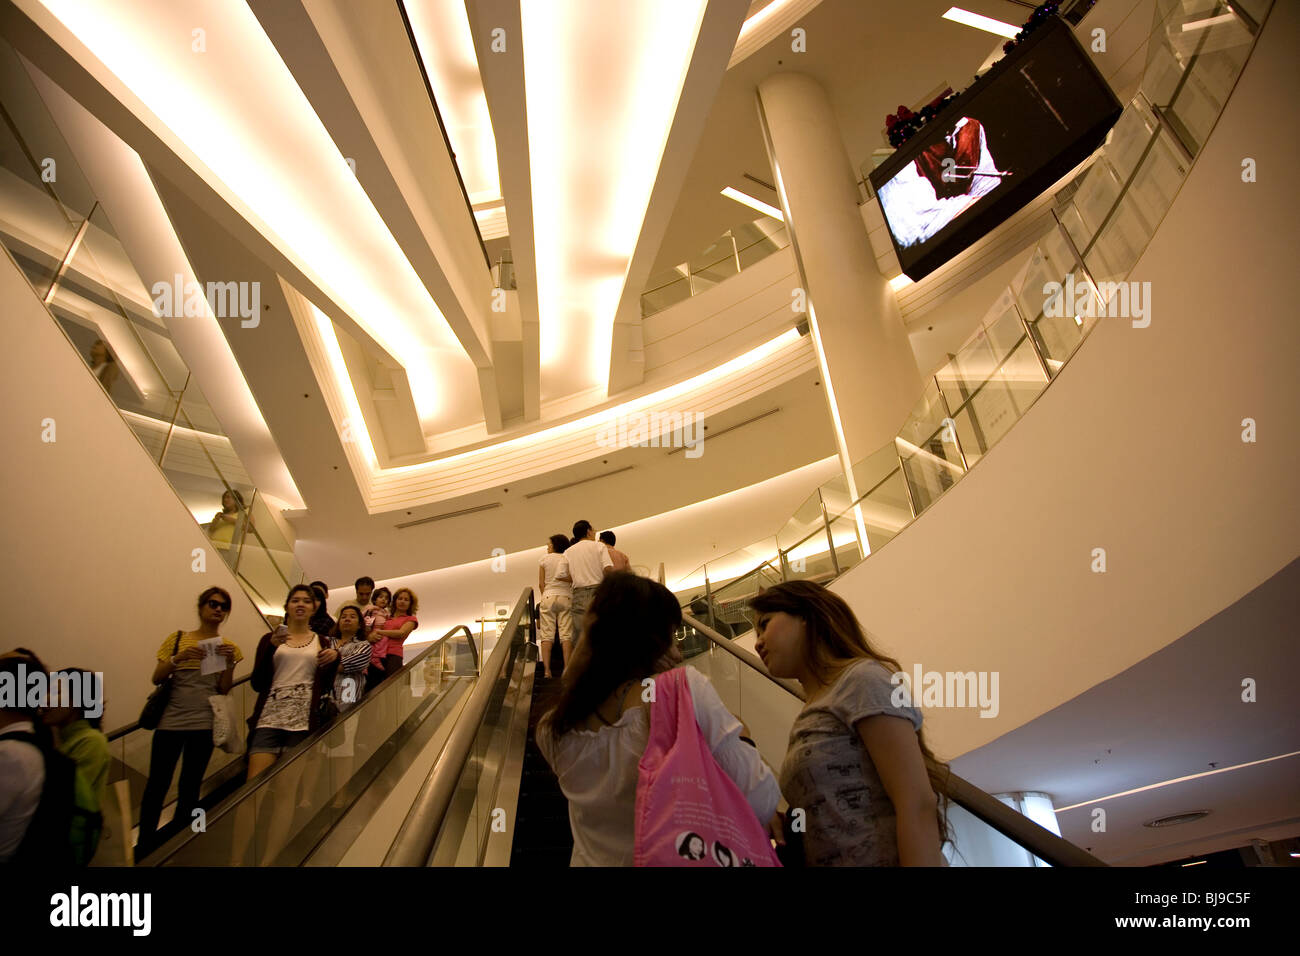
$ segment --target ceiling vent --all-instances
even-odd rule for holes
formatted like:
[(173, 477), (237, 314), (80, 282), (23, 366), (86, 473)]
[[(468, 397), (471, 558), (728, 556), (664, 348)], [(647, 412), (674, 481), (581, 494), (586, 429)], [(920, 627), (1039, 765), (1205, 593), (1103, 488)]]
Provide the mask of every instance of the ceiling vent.
[(631, 470), (636, 466), (628, 465), (602, 474), (589, 477), (529, 493), (523, 496), (527, 499), (531, 499), (612, 476), (621, 473)]
[(1142, 825), (1149, 828), (1159, 828), (1180, 825), (1197, 821), (1209, 815), (1211, 811), (1206, 809), (1182, 813), (1159, 818), (1147, 822)]
[(443, 520), (477, 513), (501, 507), (500, 501), (492, 503), (433, 516), (417, 519), (410, 522), (398, 523), (395, 527), (399, 530), (419, 525)]

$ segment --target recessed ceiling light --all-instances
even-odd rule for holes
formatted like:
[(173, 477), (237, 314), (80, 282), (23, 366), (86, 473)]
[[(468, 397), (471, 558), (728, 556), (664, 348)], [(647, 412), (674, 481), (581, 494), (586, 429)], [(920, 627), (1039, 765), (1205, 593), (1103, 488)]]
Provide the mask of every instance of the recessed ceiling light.
[(722, 195), (778, 220), (784, 222), (783, 212), (779, 209), (731, 187), (727, 187), (720, 191)]
[(1185, 824), (1199, 820), (1210, 814), (1210, 809), (1199, 810), (1171, 815), (1159, 818), (1147, 822), (1142, 825), (1149, 828), (1158, 828)]
[(1193, 866), (1197, 865), (1201, 865), (1207, 863), (1207, 860), (1202, 860), (1193, 862), (1190, 863), (1182, 864), (1183, 867)]
[(1008, 38), (1013, 38), (1020, 32), (1020, 28), (1004, 22), (955, 7), (951, 7), (942, 18), (1000, 36)]

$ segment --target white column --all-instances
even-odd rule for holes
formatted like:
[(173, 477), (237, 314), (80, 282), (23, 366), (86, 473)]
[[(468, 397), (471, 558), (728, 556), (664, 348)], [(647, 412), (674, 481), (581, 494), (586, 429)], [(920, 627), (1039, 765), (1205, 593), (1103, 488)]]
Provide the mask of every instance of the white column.
[(779, 73), (762, 80), (757, 91), (760, 118), (807, 301), (811, 328), (822, 369), (842, 463), (852, 483), (851, 466), (890, 442), (922, 392), (921, 378), (893, 291), (879, 272), (858, 207), (858, 188), (828, 96), (815, 80), (799, 73)]

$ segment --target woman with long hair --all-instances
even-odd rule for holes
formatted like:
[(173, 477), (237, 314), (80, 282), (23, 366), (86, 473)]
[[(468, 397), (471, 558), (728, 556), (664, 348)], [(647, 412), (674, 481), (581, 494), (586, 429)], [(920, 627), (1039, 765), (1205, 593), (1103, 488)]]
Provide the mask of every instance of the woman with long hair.
[(322, 638), (310, 629), (309, 623), (317, 608), (316, 594), (311, 586), (299, 584), (290, 588), (285, 605), (285, 626), (263, 636), (258, 646), (250, 682), (259, 695), (249, 722), (251, 733), (248, 742), (249, 765), (247, 778), (253, 778), (273, 765), (283, 753), (307, 738), (321, 722), (321, 701), (332, 688), (339, 657), (329, 637)]
[(572, 587), (568, 566), (563, 556), (568, 547), (568, 538), (562, 534), (554, 534), (548, 539), (547, 552), (539, 561), (538, 575), (540, 602), (540, 656), (546, 680), (551, 678), (551, 654), (558, 622), (563, 663), (567, 666), (570, 656), (573, 631), (571, 608)]
[(403, 667), (403, 643), (417, 627), (418, 598), (410, 588), (401, 587), (393, 594), (393, 615), (381, 626), (376, 626), (371, 632), (378, 637), (387, 639), (387, 646), (383, 663), (384, 679), (389, 678)]
[[(571, 866), (627, 866), (633, 864), (635, 847), (635, 805), (639, 763), (649, 739), (650, 715), (641, 682), (678, 664), (674, 638), (682, 617), (675, 596), (659, 583), (626, 571), (608, 575), (597, 589), (585, 619), (585, 626), (563, 675), (561, 692), (554, 708), (541, 720), (536, 737), (539, 748), (556, 774), (568, 802), (574, 845)], [(780, 796), (776, 780), (752, 745), (741, 738), (746, 729), (726, 708), (707, 678), (688, 666), (685, 670), (699, 728), (720, 768), (740, 787), (761, 826), (772, 822)]]
[[(146, 855), (159, 841), (157, 830), (164, 799), (169, 789), (178, 761), (181, 765), (176, 804), (172, 819), (172, 827), (189, 826), (193, 812), (199, 803), (200, 788), (213, 750), (213, 711), (208, 698), (230, 693), (235, 666), (244, 658), (238, 646), (220, 637), (220, 629), (232, 610), (232, 597), (224, 588), (214, 586), (201, 591), (197, 603), (199, 626), (194, 630), (169, 634), (160, 644), (154, 659), (153, 684), (159, 684), (171, 677), (172, 689), (157, 728), (153, 732), (148, 776), (141, 802), (136, 858)], [(218, 673), (201, 674), (201, 665), (205, 652), (198, 642), (219, 638), (218, 653), (226, 660), (226, 667)]]
[(773, 676), (799, 680), (807, 701), (791, 728), (788, 750), (780, 772), (781, 789), (790, 807), (805, 810), (804, 855), (807, 865), (863, 866), (872, 865), (944, 866), (941, 848), (946, 830), (944, 805), (937, 795), (946, 791), (947, 767), (933, 757), (923, 738), (920, 711), (900, 700), (896, 706), (898, 662), (874, 648), (846, 601), (817, 583), (788, 581), (761, 592), (748, 603), (756, 616), (756, 649)]

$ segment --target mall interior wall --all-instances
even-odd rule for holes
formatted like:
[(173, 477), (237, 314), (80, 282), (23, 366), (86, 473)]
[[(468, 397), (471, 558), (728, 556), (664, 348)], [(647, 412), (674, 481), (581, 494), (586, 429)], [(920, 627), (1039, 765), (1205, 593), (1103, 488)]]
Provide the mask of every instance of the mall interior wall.
[[(1291, 283), (1300, 207), (1290, 170), (1300, 137), (1289, 116), (1291, 92), (1299, 85), (1300, 8), (1278, 3), (1219, 121), (1169, 212), (1128, 279), (1150, 284), (1150, 326), (1136, 329), (1129, 318), (1104, 318), (1030, 411), (963, 480), (902, 533), (834, 585), (905, 670), (1000, 672), (1000, 711), (982, 719), (976, 709), (943, 709), (927, 714), (933, 747), (942, 756), (953, 758), (1008, 732), (1165, 647), (1258, 586), (1298, 555), (1300, 510), (1295, 507), (1299, 405), (1294, 365), (1300, 346)], [(1243, 160), (1256, 162), (1257, 182), (1243, 182)], [(1105, 551), (1105, 572), (1097, 571), (1097, 548)]]

